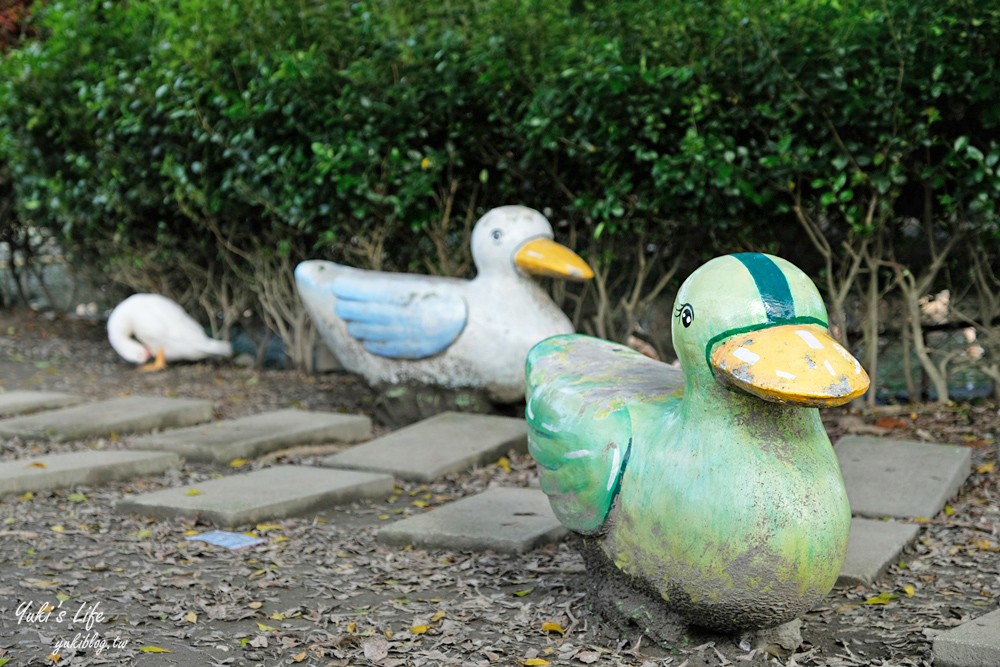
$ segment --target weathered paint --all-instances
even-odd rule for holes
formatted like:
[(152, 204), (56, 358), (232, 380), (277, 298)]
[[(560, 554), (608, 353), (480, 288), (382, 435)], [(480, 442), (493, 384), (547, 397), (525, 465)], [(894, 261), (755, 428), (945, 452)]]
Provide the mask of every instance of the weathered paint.
[(574, 331), (569, 319), (530, 275), (543, 275), (582, 280), (594, 275), (585, 262), (570, 250), (554, 242), (551, 226), (541, 213), (522, 206), (506, 206), (491, 210), (476, 223), (471, 240), (477, 275), (473, 280), (368, 271), (319, 260), (304, 261), (296, 268), (295, 276), (300, 296), (321, 337), (347, 370), (361, 374), (372, 384), (414, 382), (452, 388), (486, 389), (493, 400), (505, 402), (521, 400), (524, 389), (523, 363), (531, 347), (548, 336)]
[[(867, 385), (867, 377), (845, 349), (833, 346), (825, 331), (826, 312), (815, 286), (796, 267), (778, 257), (745, 255), (720, 257), (697, 270), (678, 291), (672, 337), (683, 368), (684, 393), (679, 395), (676, 371), (615, 344), (582, 336), (560, 336), (543, 342), (530, 352), (527, 365), (529, 449), (539, 462), (541, 483), (558, 517), (570, 528), (593, 537), (609, 561), (643, 587), (658, 591), (668, 610), (681, 614), (691, 623), (728, 631), (769, 627), (791, 620), (818, 602), (833, 587), (845, 554), (851, 514), (837, 461), (816, 409), (803, 406), (838, 401)], [(800, 367), (830, 376), (826, 361), (838, 376), (850, 377), (849, 390), (811, 376)], [(777, 348), (757, 342), (772, 336), (777, 338)]]
[(866, 391), (870, 383), (869, 377), (856, 359), (823, 329), (816, 325), (781, 325), (734, 336), (716, 348), (710, 357), (718, 379), (722, 381), (766, 400), (818, 407), (830, 407), (846, 404)]

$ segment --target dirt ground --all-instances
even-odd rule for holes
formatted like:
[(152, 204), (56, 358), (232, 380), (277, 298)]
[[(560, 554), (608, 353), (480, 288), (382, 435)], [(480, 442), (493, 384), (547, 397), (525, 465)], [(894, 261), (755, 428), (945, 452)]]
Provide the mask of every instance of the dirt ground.
[[(522, 455), (429, 485), (401, 484), (389, 498), (328, 513), (245, 528), (267, 539), (265, 544), (236, 552), (185, 539), (185, 532), (206, 530), (207, 526), (114, 514), (113, 507), (122, 496), (213, 478), (233, 471), (198, 465), (139, 481), (0, 498), (0, 665), (52, 665), (57, 642), (79, 646), (59, 651), (58, 665), (616, 665), (696, 667), (710, 665), (930, 665), (932, 635), (997, 608), (1000, 589), (1000, 497), (996, 439), (1000, 418), (996, 404), (891, 407), (872, 414), (830, 410), (823, 416), (834, 439), (845, 432), (874, 432), (971, 447), (976, 471), (941, 515), (926, 518), (923, 535), (874, 587), (837, 588), (803, 619), (803, 646), (783, 660), (724, 644), (690, 642), (670, 649), (654, 646), (636, 632), (620, 634), (588, 608), (583, 561), (569, 542), (543, 548), (522, 556), (390, 548), (375, 542), (376, 531), (383, 524), (498, 485), (527, 485), (535, 477), (533, 461)], [(0, 311), (0, 388), (70, 391), (96, 399), (131, 394), (195, 397), (213, 401), (219, 418), (290, 407), (375, 414), (376, 396), (361, 380), (345, 373), (316, 376), (222, 364), (179, 364), (160, 374), (142, 375), (119, 360), (107, 344), (102, 323), (20, 311)], [(0, 439), (0, 461), (73, 448), (128, 448), (128, 436), (66, 444)], [(324, 452), (302, 449), (248, 464), (242, 471), (276, 462), (314, 464)]]

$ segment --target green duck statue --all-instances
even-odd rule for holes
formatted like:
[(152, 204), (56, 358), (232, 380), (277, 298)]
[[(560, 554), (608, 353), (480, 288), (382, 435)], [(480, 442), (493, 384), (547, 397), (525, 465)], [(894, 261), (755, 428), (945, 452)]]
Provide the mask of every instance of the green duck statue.
[(816, 407), (841, 405), (866, 392), (870, 379), (855, 358), (829, 335), (825, 306), (813, 282), (791, 262), (770, 255), (743, 253), (715, 258), (699, 268), (680, 287), (673, 312), (672, 339), (683, 373), (618, 344), (581, 335), (560, 335), (541, 342), (530, 351), (526, 366), (526, 416), (529, 427), (529, 451), (539, 465), (541, 486), (562, 524), (584, 536), (581, 546), (593, 585), (604, 586), (614, 577), (610, 612), (631, 594), (645, 595), (647, 619), (668, 615), (676, 624), (731, 634), (768, 629), (788, 623), (818, 603), (833, 588), (846, 553), (851, 513), (838, 463)]

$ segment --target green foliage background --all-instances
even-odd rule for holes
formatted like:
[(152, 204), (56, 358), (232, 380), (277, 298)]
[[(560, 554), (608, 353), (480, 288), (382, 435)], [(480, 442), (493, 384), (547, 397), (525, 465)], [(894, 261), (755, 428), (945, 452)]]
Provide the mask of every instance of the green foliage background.
[[(11, 52), (0, 62), (0, 155), (8, 166), (21, 219), (56, 233), (71, 258), (125, 283), (139, 271), (170, 285), (192, 280), (188, 263), (252, 278), (261, 262), (318, 257), (392, 269), (460, 273), (468, 268), (468, 225), (491, 206), (517, 202), (550, 211), (559, 234), (595, 264), (635, 285), (635, 252), (680, 258), (679, 277), (712, 254), (753, 248), (788, 255), (832, 291), (841, 249), (877, 237), (885, 242), (877, 261), (915, 267), (929, 259), (934, 241), (959, 233), (981, 247), (995, 248), (1000, 154), (1000, 9), (987, 2), (921, 0), (718, 0), (570, 3), (553, 0), (471, 0), (460, 2), (189, 0), (117, 3), (89, 1), (44, 3), (34, 9), (40, 37)], [(595, 287), (574, 296), (579, 319), (594, 311)], [(964, 260), (957, 253), (950, 265), (960, 274)]]

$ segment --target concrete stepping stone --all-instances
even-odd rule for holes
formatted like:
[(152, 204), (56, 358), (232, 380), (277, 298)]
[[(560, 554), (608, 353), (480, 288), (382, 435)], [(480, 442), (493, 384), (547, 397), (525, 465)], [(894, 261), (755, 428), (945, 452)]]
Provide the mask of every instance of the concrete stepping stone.
[(17, 436), (27, 439), (44, 439), (62, 441), (84, 438), (192, 425), (212, 419), (213, 410), (212, 403), (208, 401), (159, 397), (129, 396), (62, 408), (29, 415), (0, 420), (0, 436)]
[(387, 475), (306, 466), (282, 465), (187, 486), (173, 488), (122, 499), (116, 506), (116, 511), (141, 514), (161, 518), (194, 517), (221, 527), (231, 527), (304, 514), (363, 499), (384, 498), (392, 493), (395, 480)]
[(138, 437), (131, 441), (132, 448), (172, 451), (191, 461), (226, 463), (238, 458), (253, 458), (272, 451), (296, 445), (325, 441), (350, 442), (366, 439), (371, 436), (371, 421), (367, 416), (285, 409), (230, 420), (220, 421)]
[(180, 466), (181, 460), (176, 454), (161, 452), (137, 452), (121, 450), (89, 450), (78, 452), (65, 453), (1, 462), (0, 467), (0, 495), (24, 493), (83, 485), (92, 485), (119, 480), (124, 480), (147, 475), (154, 475)]
[(934, 667), (995, 667), (1000, 664), (1000, 609), (992, 612), (944, 632), (933, 639)]
[(39, 391), (23, 391), (19, 390), (0, 393), (0, 418), (63, 407), (79, 403), (82, 399), (78, 396), (66, 393)]
[(920, 526), (892, 521), (882, 521), (860, 518), (852, 518), (847, 555), (836, 584), (841, 586), (862, 584), (870, 586), (898, 558), (903, 549), (915, 539), (921, 530)]
[(332, 467), (390, 473), (401, 479), (422, 482), (430, 482), (450, 473), (465, 471), (475, 466), (495, 461), (511, 449), (526, 451), (527, 443), (526, 423), (521, 419), (490, 415), (450, 412), (444, 412), (324, 459), (322, 465)]
[(504, 553), (523, 554), (538, 546), (560, 540), (568, 531), (556, 518), (544, 493), (535, 488), (494, 487), (480, 494), (462, 499), (419, 515), (398, 521), (381, 529), (378, 535), (379, 541), (396, 546), (414, 545), (418, 547), (478, 551), (490, 550)]
[(965, 447), (864, 436), (844, 436), (835, 446), (853, 514), (877, 518), (887, 516), (899, 518), (932, 517), (940, 512), (949, 499), (956, 495), (971, 471), (971, 452)]

